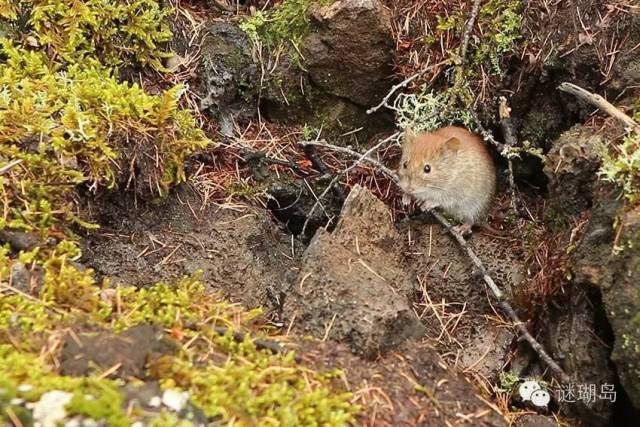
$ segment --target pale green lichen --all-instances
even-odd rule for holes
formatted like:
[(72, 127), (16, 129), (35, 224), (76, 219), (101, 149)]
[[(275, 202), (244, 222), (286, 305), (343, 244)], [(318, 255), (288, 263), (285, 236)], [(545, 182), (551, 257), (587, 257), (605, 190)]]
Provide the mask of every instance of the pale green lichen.
[(472, 113), (468, 110), (457, 108), (451, 108), (449, 104), (451, 93), (447, 91), (438, 93), (433, 92), (423, 88), (422, 92), (405, 94), (400, 94), (396, 99), (392, 108), (396, 114), (396, 122), (400, 128), (410, 128), (417, 132), (430, 132), (445, 125), (449, 125), (455, 123), (461, 123), (471, 129), (476, 128)]

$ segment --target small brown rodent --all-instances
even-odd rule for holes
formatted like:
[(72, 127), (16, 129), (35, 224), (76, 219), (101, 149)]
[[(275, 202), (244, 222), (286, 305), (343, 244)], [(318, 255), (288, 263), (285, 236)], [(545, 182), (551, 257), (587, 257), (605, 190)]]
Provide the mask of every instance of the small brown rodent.
[(479, 225), (487, 228), (486, 223), (487, 214), (494, 196), (496, 184), (496, 172), (493, 160), (481, 138), (464, 128), (453, 126), (448, 126), (431, 133), (416, 134), (410, 129), (406, 129), (399, 170), (400, 186), (405, 193), (402, 200), (405, 204), (409, 202), (411, 196), (417, 200), (424, 210), (439, 207), (465, 223), (458, 230), (468, 235), (473, 225)]

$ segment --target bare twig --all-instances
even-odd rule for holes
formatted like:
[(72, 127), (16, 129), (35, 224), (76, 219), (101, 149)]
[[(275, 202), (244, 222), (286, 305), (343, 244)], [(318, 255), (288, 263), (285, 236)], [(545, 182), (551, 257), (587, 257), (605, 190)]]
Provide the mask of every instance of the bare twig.
[[(301, 144), (304, 152), (307, 157), (312, 163), (314, 168), (324, 175), (331, 175), (333, 171), (331, 171), (320, 157), (316, 151), (314, 145), (310, 144)], [(344, 201), (346, 197), (342, 187), (336, 185), (333, 190), (335, 195), (339, 200)]]
[(640, 132), (640, 125), (633, 120), (633, 119), (610, 103), (601, 96), (590, 92), (572, 83), (564, 82), (558, 86), (558, 89), (562, 91), (573, 95), (580, 99), (593, 105), (615, 118), (619, 120), (628, 127), (637, 132)]
[[(511, 119), (511, 109), (508, 105), (505, 97), (501, 96), (499, 100), (499, 115), (500, 123), (506, 145), (510, 147), (515, 147), (517, 143)], [(511, 157), (507, 157), (508, 165), (508, 171), (509, 187), (511, 198), (511, 204), (515, 214), (519, 216), (519, 209), (516, 191), (513, 168), (513, 161)]]
[(14, 167), (23, 162), (23, 159), (18, 159), (13, 161), (0, 168), (0, 175), (1, 175), (7, 172), (13, 168)]
[(460, 57), (462, 64), (466, 63), (467, 52), (471, 34), (480, 9), (481, 4), (481, 0), (474, 0), (470, 16), (466, 23), (464, 31), (463, 36), (460, 52)]
[[(359, 156), (352, 165), (337, 174), (322, 193), (318, 196), (316, 201), (307, 216), (302, 228), (301, 235), (304, 236), (310, 220), (323, 199), (331, 189), (338, 181), (341, 177), (355, 168), (363, 161), (367, 161), (371, 162), (371, 160), (368, 156), (390, 141), (396, 138), (401, 134), (397, 132), (384, 139), (376, 144), (364, 153)], [(392, 172), (390, 172), (394, 176), (396, 175)]]
[(498, 141), (493, 137), (492, 133), (485, 128), (482, 124), (475, 110), (471, 109), (471, 113), (476, 124), (478, 130), (484, 141), (492, 144), (497, 148), (499, 153), (503, 154), (506, 148), (508, 148), (507, 145)]
[(432, 209), (429, 212), (439, 221), (455, 239), (468, 256), (479, 271), (485, 283), (486, 283), (502, 309), (507, 315), (521, 334), (523, 339), (528, 342), (533, 349), (544, 362), (558, 377), (561, 383), (565, 384), (570, 382), (570, 378), (563, 370), (544, 349), (540, 343), (530, 334), (511, 306), (506, 300), (503, 293), (497, 286), (487, 271), (482, 262), (469, 246), (465, 240), (438, 211)]
[[(345, 147), (336, 146), (327, 143), (323, 140), (318, 141), (306, 141), (300, 142), (300, 145), (304, 147), (309, 146), (316, 146), (325, 148), (333, 151), (345, 153), (355, 157), (360, 156), (360, 153)], [(375, 166), (382, 172), (386, 174), (390, 177), (395, 180), (396, 176), (395, 172), (394, 172), (378, 161), (368, 156), (361, 161), (367, 162)]]
[(398, 84), (393, 86), (389, 92), (378, 105), (367, 110), (366, 113), (369, 115), (384, 107), (388, 105), (387, 103), (393, 94), (400, 89), (405, 87), (414, 80), (419, 77), (425, 74), (431, 68), (426, 68), (414, 74)]

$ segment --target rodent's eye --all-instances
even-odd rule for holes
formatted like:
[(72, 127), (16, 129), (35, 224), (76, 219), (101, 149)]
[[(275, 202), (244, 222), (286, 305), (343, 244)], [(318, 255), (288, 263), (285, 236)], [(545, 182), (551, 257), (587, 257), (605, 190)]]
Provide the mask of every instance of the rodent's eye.
[(403, 168), (407, 169), (406, 168), (408, 167), (408, 161), (405, 161), (403, 164)]
[(425, 174), (426, 174), (430, 173), (431, 169), (430, 165), (428, 164), (426, 164), (423, 169)]

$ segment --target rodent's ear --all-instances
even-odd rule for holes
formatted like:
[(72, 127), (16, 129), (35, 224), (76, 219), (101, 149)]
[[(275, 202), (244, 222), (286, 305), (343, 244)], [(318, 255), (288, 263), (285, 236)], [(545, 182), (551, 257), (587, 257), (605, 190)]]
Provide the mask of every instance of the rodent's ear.
[(450, 153), (455, 153), (459, 150), (460, 146), (461, 143), (459, 139), (455, 137), (452, 137), (445, 142), (444, 146), (446, 151)]
[(412, 129), (410, 128), (406, 128), (404, 134), (404, 140), (406, 144), (411, 144), (415, 141), (416, 137), (416, 135)]

